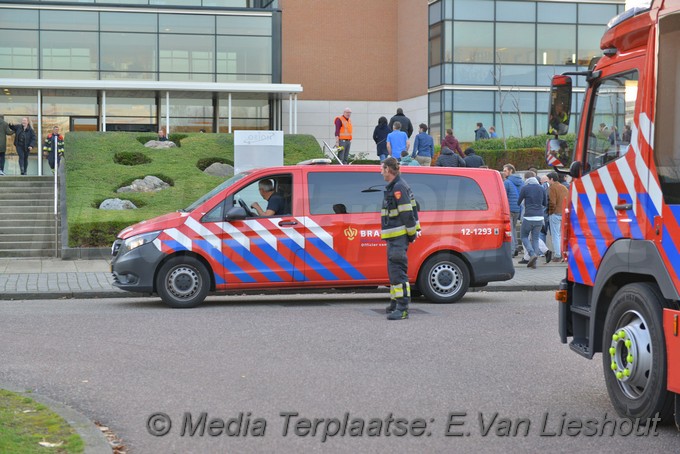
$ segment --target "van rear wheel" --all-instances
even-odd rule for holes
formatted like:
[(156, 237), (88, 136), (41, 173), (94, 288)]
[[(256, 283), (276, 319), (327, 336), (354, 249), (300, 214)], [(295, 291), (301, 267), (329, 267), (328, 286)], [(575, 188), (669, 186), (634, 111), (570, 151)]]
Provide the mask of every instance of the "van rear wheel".
[(418, 279), (418, 288), (429, 301), (436, 303), (453, 303), (461, 299), (469, 289), (470, 273), (468, 268), (464, 261), (455, 255), (450, 253), (440, 253), (427, 260), (421, 269)]
[(198, 260), (189, 256), (176, 256), (164, 263), (157, 275), (156, 282), (157, 291), (164, 303), (173, 308), (192, 308), (197, 306), (203, 302), (210, 289), (210, 278), (206, 267)]

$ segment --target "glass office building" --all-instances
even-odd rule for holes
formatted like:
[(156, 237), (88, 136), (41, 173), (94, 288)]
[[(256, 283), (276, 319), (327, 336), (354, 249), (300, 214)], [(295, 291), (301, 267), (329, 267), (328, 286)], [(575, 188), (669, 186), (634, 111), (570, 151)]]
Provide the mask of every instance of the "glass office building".
[[(463, 141), (473, 141), (477, 122), (482, 122), (486, 128), (494, 124), (499, 135), (520, 137), (545, 133), (547, 129), (548, 91), (551, 75), (564, 72), (586, 70), (591, 58), (602, 55), (599, 45), (608, 21), (624, 10), (623, 1), (516, 1), (494, 0), (438, 0), (429, 3), (429, 71), (428, 82), (429, 124), (433, 136), (443, 137), (446, 128), (453, 128), (456, 136)], [(585, 78), (576, 78), (581, 90), (576, 89), (572, 109), (576, 112), (580, 109)], [(574, 117), (571, 124), (575, 126), (578, 117)]]
[(0, 0), (0, 112), (10, 122), (28, 115), (44, 135), (53, 124), (61, 125), (62, 131), (87, 130), (155, 131), (162, 126), (167, 126), (171, 132), (230, 132), (235, 129), (282, 129), (282, 100), (294, 100), (303, 87), (293, 84), (281, 84), (281, 13), (277, 0), (138, 0), (14, 1)]

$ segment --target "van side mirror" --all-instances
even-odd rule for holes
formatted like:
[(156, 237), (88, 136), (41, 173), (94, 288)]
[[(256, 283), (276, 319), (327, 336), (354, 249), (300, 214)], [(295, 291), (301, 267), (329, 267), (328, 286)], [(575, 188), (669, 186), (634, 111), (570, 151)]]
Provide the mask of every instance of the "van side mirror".
[(568, 134), (571, 108), (572, 88), (572, 81), (569, 76), (561, 75), (554, 75), (552, 79), (550, 94), (549, 119), (548, 126), (548, 134), (555, 136)]
[(227, 211), (225, 215), (225, 221), (244, 220), (247, 216), (245, 209), (240, 206), (234, 206)]

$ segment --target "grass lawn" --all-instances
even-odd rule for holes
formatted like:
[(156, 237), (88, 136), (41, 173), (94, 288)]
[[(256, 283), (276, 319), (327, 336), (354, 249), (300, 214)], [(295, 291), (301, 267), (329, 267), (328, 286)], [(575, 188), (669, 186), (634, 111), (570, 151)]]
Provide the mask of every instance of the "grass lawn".
[(79, 435), (68, 425), (66, 421), (43, 405), (37, 403), (31, 399), (5, 390), (0, 390), (0, 452), (7, 454), (56, 453), (60, 454), (71, 453), (83, 453), (84, 445)]
[[(233, 136), (226, 134), (187, 134), (182, 136), (180, 147), (162, 150), (147, 148), (137, 139), (154, 138), (147, 134), (116, 132), (73, 132), (66, 135), (66, 160), (67, 210), (70, 247), (109, 247), (119, 231), (129, 225), (149, 218), (184, 208), (222, 182), (223, 178), (208, 175), (196, 166), (202, 159), (224, 159), (233, 164)], [(284, 164), (289, 165), (308, 159), (324, 157), (315, 139), (308, 135), (284, 135)], [(169, 189), (151, 193), (116, 193), (117, 189), (147, 175), (156, 176), (172, 185)], [(130, 199), (139, 209), (133, 210), (98, 210), (99, 203), (108, 198)], [(118, 153), (135, 153), (143, 155), (149, 162), (137, 165), (125, 165), (114, 162)]]

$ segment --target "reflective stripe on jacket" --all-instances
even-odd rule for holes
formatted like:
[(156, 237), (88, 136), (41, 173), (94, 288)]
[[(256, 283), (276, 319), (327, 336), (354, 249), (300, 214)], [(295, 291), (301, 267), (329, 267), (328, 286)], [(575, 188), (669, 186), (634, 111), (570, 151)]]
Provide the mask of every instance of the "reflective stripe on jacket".
[(409, 238), (416, 236), (417, 232), (421, 230), (416, 202), (411, 189), (401, 177), (397, 176), (391, 183), (386, 186), (381, 214), (382, 239), (389, 239), (405, 235), (409, 236)]

